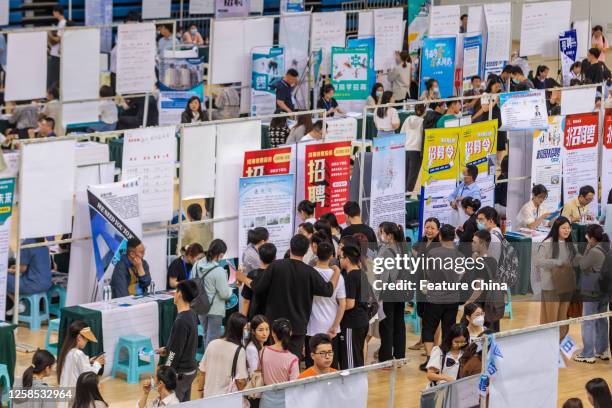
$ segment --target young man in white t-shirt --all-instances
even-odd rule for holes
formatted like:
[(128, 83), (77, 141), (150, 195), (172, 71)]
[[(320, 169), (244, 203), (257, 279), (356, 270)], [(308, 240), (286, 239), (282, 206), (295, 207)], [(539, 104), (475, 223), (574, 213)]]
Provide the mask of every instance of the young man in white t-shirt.
[[(334, 351), (334, 355), (332, 367), (338, 368), (338, 359), (337, 352), (339, 339), (337, 335), (340, 331), (340, 323), (344, 314), (346, 303), (346, 296), (344, 280), (340, 275), (337, 287), (331, 297), (326, 297), (314, 296), (312, 306), (310, 318), (308, 323), (305, 343), (307, 349), (305, 355), (306, 366), (309, 367), (313, 365), (309, 348), (309, 339), (316, 334), (323, 333), (328, 335), (332, 340), (332, 347)], [(333, 275), (335, 266), (331, 267), (330, 262), (334, 254), (334, 247), (332, 243), (328, 242), (322, 242), (318, 244), (312, 244), (313, 250), (317, 255), (317, 261), (315, 268), (325, 281), (329, 281)]]
[(497, 226), (498, 212), (493, 208), (489, 206), (480, 209), (477, 214), (477, 223), (479, 231), (485, 229), (491, 233), (491, 242), (489, 248), (489, 256), (493, 257), (498, 262), (499, 262), (502, 250), (502, 243), (503, 235), (501, 229)]

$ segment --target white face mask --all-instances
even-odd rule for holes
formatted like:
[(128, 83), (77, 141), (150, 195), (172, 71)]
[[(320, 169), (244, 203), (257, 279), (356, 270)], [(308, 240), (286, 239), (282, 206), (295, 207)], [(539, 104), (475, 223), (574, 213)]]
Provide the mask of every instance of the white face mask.
[(472, 324), (479, 327), (483, 327), (485, 322), (485, 317), (481, 315), (473, 319)]

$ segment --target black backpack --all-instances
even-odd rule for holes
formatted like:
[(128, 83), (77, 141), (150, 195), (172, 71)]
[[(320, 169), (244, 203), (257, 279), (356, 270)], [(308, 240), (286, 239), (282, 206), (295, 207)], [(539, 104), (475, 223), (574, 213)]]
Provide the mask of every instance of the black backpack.
[(492, 233), (496, 235), (501, 242), (501, 253), (497, 270), (497, 278), (499, 282), (506, 283), (509, 287), (513, 287), (519, 279), (519, 258), (516, 250), (497, 230)]
[(209, 299), (205, 289), (205, 279), (208, 274), (218, 266), (215, 265), (206, 271), (201, 278), (195, 278), (189, 279), (195, 283), (198, 289), (198, 295), (194, 298), (190, 304), (190, 308), (198, 315), (207, 315), (209, 312), (213, 302), (216, 296), (216, 291), (211, 300)]

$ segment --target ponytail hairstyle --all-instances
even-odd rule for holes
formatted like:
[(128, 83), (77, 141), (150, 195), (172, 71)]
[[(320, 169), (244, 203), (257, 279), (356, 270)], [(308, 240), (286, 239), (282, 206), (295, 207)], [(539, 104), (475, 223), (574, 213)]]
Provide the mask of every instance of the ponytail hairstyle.
[(63, 340), (62, 347), (59, 353), (57, 360), (57, 380), (59, 384), (61, 375), (66, 357), (69, 351), (76, 347), (77, 347), (77, 342), (80, 331), (89, 326), (82, 321), (76, 320), (69, 326)]
[(603, 27), (601, 25), (597, 25), (592, 28), (592, 36), (594, 35), (596, 31), (600, 31), (602, 33), (602, 37), (604, 44), (606, 41), (606, 39), (603, 33), (604, 33)]
[(339, 232), (343, 231), (341, 226), (340, 226), (334, 213), (328, 212), (329, 213), (325, 213), (320, 216), (320, 220), (325, 221), (327, 221), (332, 229), (336, 228), (335, 229)]
[(210, 262), (220, 255), (224, 255), (227, 251), (227, 246), (223, 240), (219, 239), (214, 239), (210, 244), (207, 252), (206, 253), (206, 258), (208, 262)]
[(598, 243), (602, 243), (606, 252), (610, 249), (610, 240), (608, 235), (604, 231), (603, 227), (599, 224), (589, 224), (586, 228), (586, 234), (593, 239), (595, 239)]
[(313, 226), (315, 231), (318, 232), (322, 232), (328, 236), (330, 241), (331, 241), (333, 234), (332, 236), (332, 231), (330, 223), (324, 220), (320, 219), (321, 220), (316, 221)]
[(32, 358), (32, 363), (24, 372), (22, 376), (22, 388), (31, 388), (33, 383), (33, 375), (42, 373), (45, 369), (54, 365), (56, 361), (55, 357), (49, 351), (38, 349), (34, 354)]
[(399, 53), (399, 56), (402, 63), (402, 67), (405, 68), (406, 68), (408, 63), (411, 63), (411, 59), (410, 55), (408, 51), (404, 50)]
[(298, 204), (297, 209), (298, 212), (303, 212), (310, 217), (307, 218), (314, 216), (316, 205), (310, 201), (307, 200), (303, 200)]
[(379, 229), (386, 234), (392, 236), (396, 244), (406, 241), (404, 235), (400, 226), (392, 222), (386, 221), (379, 224)]
[[(389, 104), (393, 96), (393, 92), (391, 91), (385, 91), (382, 96), (381, 99), (380, 104), (383, 105)], [(384, 106), (386, 107), (381, 107), (377, 108), (376, 113), (377, 116), (382, 119), (385, 118), (388, 110), (388, 107)]]
[(461, 201), (461, 206), (464, 208), (472, 208), (474, 212), (474, 214), (480, 209), (481, 205), (481, 200), (470, 197), (464, 197)]
[(279, 318), (274, 321), (272, 325), (272, 332), (277, 341), (281, 343), (283, 350), (287, 350), (289, 346), (292, 331), (292, 327), (290, 321), (285, 318)]

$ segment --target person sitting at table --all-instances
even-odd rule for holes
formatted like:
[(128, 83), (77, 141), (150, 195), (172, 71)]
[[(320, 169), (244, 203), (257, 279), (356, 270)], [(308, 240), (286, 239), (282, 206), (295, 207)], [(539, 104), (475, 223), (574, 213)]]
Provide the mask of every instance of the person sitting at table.
[(193, 265), (199, 260), (204, 257), (204, 249), (199, 243), (195, 242), (185, 247), (184, 255), (182, 255), (172, 261), (168, 267), (167, 280), (167, 290), (175, 289), (180, 281), (190, 279)]
[(269, 127), (269, 139), (271, 147), (274, 148), (279, 146), (285, 144), (290, 134), (290, 130), (287, 124), (287, 117), (283, 116), (284, 117), (275, 117), (271, 119)]
[[(149, 379), (142, 382), (142, 395), (138, 402), (138, 408), (159, 408), (179, 404), (180, 402), (176, 396), (175, 390), (177, 383), (177, 375), (175, 370), (171, 367), (162, 366), (157, 369), (155, 376), (155, 380)], [(154, 386), (159, 394), (157, 398), (150, 402), (147, 402), (148, 396)]]
[[(19, 295), (29, 295), (37, 293), (45, 293), (52, 287), (52, 279), (50, 255), (49, 248), (45, 246), (22, 249), (20, 255), (20, 282)], [(6, 290), (12, 300), (15, 291), (15, 264), (8, 269)], [(44, 242), (45, 238), (34, 238), (30, 239), (25, 239), (21, 245), (25, 245)], [(24, 302), (19, 302), (19, 313), (24, 313), (26, 309)], [(13, 308), (6, 311), (7, 315), (13, 315)]]
[(302, 138), (301, 138), (300, 142), (304, 142), (321, 141), (323, 138), (323, 120), (319, 120), (314, 123), (312, 128), (311, 131)]
[(376, 82), (373, 86), (371, 92), (371, 94), (367, 97), (366, 102), (366, 106), (374, 106), (380, 103), (380, 101), (384, 92), (384, 87), (382, 83), (381, 83)]
[[(199, 243), (205, 251), (207, 250), (209, 245), (213, 238), (213, 234), (211, 229), (211, 225), (206, 223), (196, 224), (188, 225), (184, 227), (181, 239), (181, 245), (184, 247), (192, 244), (193, 243)], [(198, 203), (192, 203), (187, 208), (187, 219), (189, 222), (200, 221), (204, 218), (204, 212), (201, 205)], [(177, 255), (181, 255), (178, 252)]]
[(175, 390), (176, 396), (180, 402), (190, 401), (192, 383), (196, 376), (196, 355), (198, 343), (198, 319), (196, 314), (190, 307), (191, 302), (199, 295), (199, 289), (194, 281), (189, 280), (185, 280), (178, 283), (173, 302), (176, 306), (178, 313), (171, 329), (166, 346), (157, 350), (160, 356), (168, 358), (164, 365), (175, 369), (177, 373), (178, 378)]
[(99, 386), (99, 378), (94, 372), (83, 372), (78, 378), (76, 383), (74, 400), (71, 405), (71, 408), (107, 408), (108, 404), (104, 399), (101, 394)]
[(204, 46), (204, 39), (198, 31), (196, 24), (192, 23), (189, 27), (189, 29), (184, 31), (182, 38), (182, 42), (185, 44), (192, 44), (198, 46)]
[(312, 130), (313, 126), (312, 118), (310, 114), (302, 114), (297, 117), (297, 121), (295, 125), (291, 129), (286, 141), (285, 140), (285, 144), (291, 144), (299, 142), (302, 138)]
[[(99, 122), (88, 127), (87, 132), (98, 132), (113, 131), (116, 129), (118, 120), (118, 109), (114, 99), (104, 99), (100, 101), (98, 108), (98, 116)], [(99, 94), (101, 98), (111, 98), (115, 96), (113, 88), (107, 85), (100, 86)]]
[(184, 110), (181, 115), (181, 123), (196, 123), (205, 121), (206, 119), (205, 113), (202, 108), (201, 99), (197, 96), (192, 96), (189, 100)]
[(589, 211), (589, 204), (593, 201), (595, 192), (594, 188), (588, 184), (579, 188), (579, 195), (565, 203), (562, 210), (561, 215), (569, 219), (571, 223), (595, 220), (593, 216)]
[(431, 100), (440, 99), (441, 97), (438, 81), (433, 78), (429, 78), (425, 83), (426, 88), (420, 96), (419, 100), (426, 100), (424, 101)]
[(54, 131), (55, 123), (54, 119), (50, 117), (45, 117), (38, 120), (38, 130), (34, 129), (28, 129), (28, 138), (38, 138), (55, 137), (56, 135)]
[[(395, 134), (395, 131), (400, 128), (400, 121), (398, 113), (396, 109), (392, 107), (385, 107), (378, 107), (374, 115), (374, 123), (378, 131), (377, 137), (386, 136)], [(381, 99), (380, 104), (383, 105), (394, 103), (393, 92), (389, 91), (385, 91)]]
[(99, 373), (105, 361), (104, 353), (94, 357), (88, 357), (83, 351), (89, 341), (97, 343), (97, 339), (90, 327), (82, 321), (76, 320), (71, 323), (66, 332), (57, 360), (57, 379), (60, 387), (75, 387), (78, 379), (81, 374), (85, 372)]
[(145, 248), (143, 244), (139, 239), (135, 237), (127, 241), (127, 249), (115, 266), (112, 275), (110, 285), (112, 289), (112, 298), (124, 297), (129, 295), (134, 296), (143, 295), (147, 290), (151, 282), (151, 277), (148, 263), (144, 260)]
[(451, 206), (454, 210), (458, 211), (463, 198), (468, 197), (475, 199), (481, 200), (480, 188), (476, 182), (478, 174), (478, 168), (474, 165), (468, 165), (463, 170), (463, 181), (458, 184), (452, 193), (448, 196), (448, 200)]
[(519, 228), (528, 228), (534, 230), (538, 228), (550, 215), (550, 212), (541, 209), (541, 207), (548, 195), (548, 192), (545, 186), (541, 184), (535, 184), (532, 189), (532, 199), (523, 205), (516, 217), (516, 221)]
[(31, 102), (33, 101), (23, 101), (24, 104), (18, 106), (14, 106), (12, 113), (9, 119), (9, 124), (14, 125), (20, 138), (24, 139), (28, 137), (28, 129), (36, 128), (39, 114), (39, 107)]
[[(142, 97), (135, 97), (127, 99), (119, 98), (117, 103), (124, 111), (118, 116), (117, 129), (121, 130), (142, 127), (144, 118), (146, 101), (144, 96)], [(148, 99), (147, 117), (146, 126), (157, 126), (159, 122), (159, 112), (157, 106), (157, 101), (153, 95), (150, 95)]]
[(330, 84), (323, 85), (321, 96), (317, 104), (317, 109), (324, 109), (326, 112), (328, 117), (334, 117), (334, 113), (342, 114), (346, 114), (339, 106), (334, 96), (335, 90), (334, 86)]

